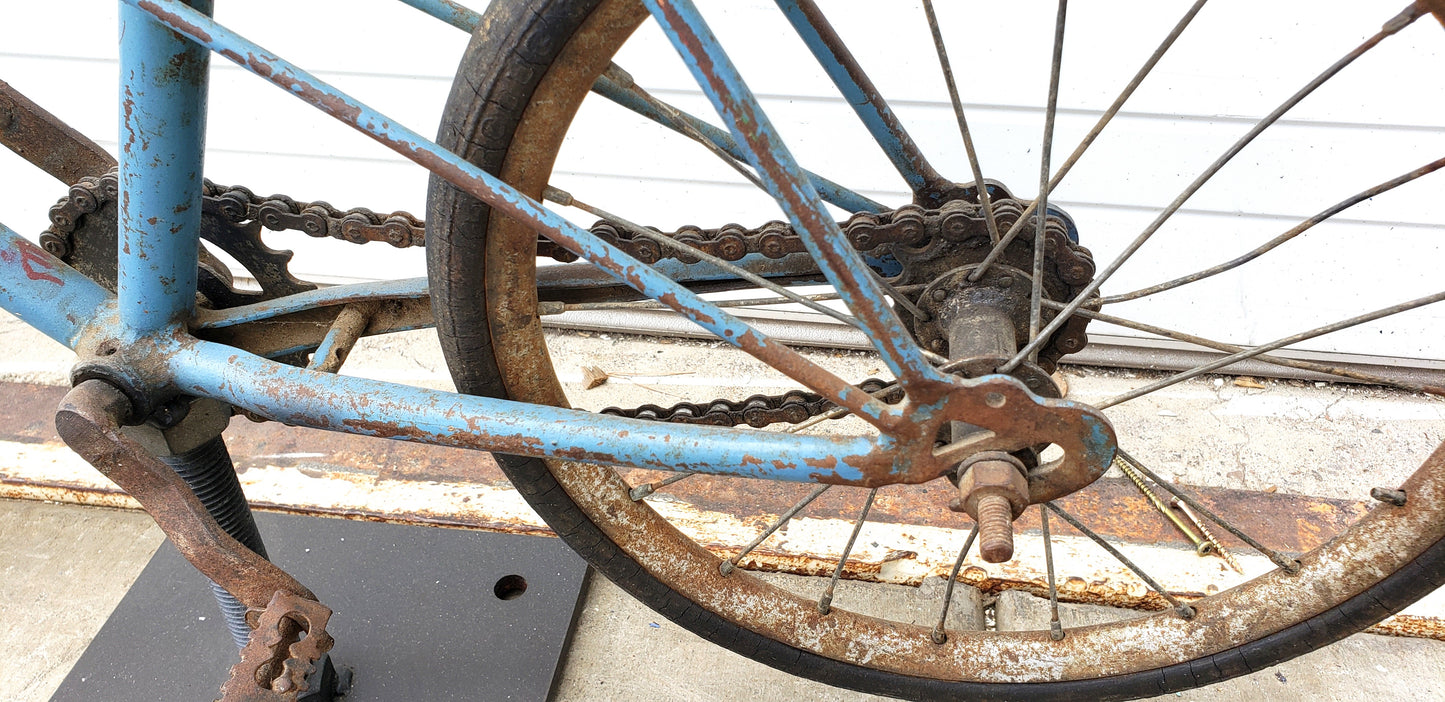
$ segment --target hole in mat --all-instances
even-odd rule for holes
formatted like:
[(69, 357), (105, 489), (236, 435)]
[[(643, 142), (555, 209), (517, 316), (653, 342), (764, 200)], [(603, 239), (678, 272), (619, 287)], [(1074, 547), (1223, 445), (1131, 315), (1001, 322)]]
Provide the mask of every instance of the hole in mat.
[(526, 579), (519, 575), (513, 574), (502, 577), (498, 580), (494, 586), (494, 593), (497, 598), (503, 600), (511, 600), (520, 597), (526, 590), (528, 585)]

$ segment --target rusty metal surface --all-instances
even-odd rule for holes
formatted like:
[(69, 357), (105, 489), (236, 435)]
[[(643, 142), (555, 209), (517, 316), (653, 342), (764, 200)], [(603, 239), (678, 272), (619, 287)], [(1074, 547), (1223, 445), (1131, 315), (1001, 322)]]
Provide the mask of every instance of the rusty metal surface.
[(67, 185), (77, 182), (87, 176), (98, 176), (116, 166), (116, 159), (98, 145), (33, 102), (4, 81), (0, 81), (0, 143), (31, 163)]
[(322, 342), (317, 348), (314, 357), (308, 367), (322, 372), (335, 373), (339, 371), (357, 341), (366, 331), (380, 307), (380, 302), (372, 300), (346, 304), (337, 315)]
[(278, 590), (266, 606), (247, 645), (242, 649), (240, 660), (232, 667), (230, 677), (222, 688), (221, 702), (290, 702), (296, 700), (298, 694), (307, 691), (306, 677), (315, 670), (315, 663), (333, 646), (334, 641), (325, 628), (331, 614), (330, 610), (314, 600)]

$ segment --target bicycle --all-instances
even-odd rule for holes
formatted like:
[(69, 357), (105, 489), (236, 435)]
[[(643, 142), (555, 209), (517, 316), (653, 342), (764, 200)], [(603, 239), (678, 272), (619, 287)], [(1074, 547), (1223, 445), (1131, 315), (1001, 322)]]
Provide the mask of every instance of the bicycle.
[[(85, 239), (57, 235), (40, 248), (5, 228), (0, 304), (82, 356), (57, 422), (65, 441), (144, 504), (186, 556), (240, 603), (238, 639), (250, 639), (226, 695), (292, 695), (327, 647), (326, 610), (311, 593), (220, 526), (181, 478), (120, 431), (123, 424), (182, 427), (195, 397), (289, 424), (496, 452), (515, 485), (561, 537), (611, 579), (665, 615), (742, 654), (835, 685), (908, 697), (1126, 697), (1195, 687), (1279, 662), (1368, 626), (1439, 586), (1445, 573), (1445, 522), (1438, 510), (1445, 453), (1440, 451), (1347, 531), (1303, 555), (1280, 552), (1242, 532), (1117, 445), (1108, 407), (1251, 357), (1318, 373), (1439, 394), (1440, 388), (1356, 369), (1268, 355), (1280, 347), (1439, 301), (1438, 292), (1268, 343), (1225, 347), (1224, 356), (1091, 406), (1067, 399), (1049, 377), (1060, 358), (1087, 347), (1086, 325), (1103, 322), (1175, 335), (1100, 310), (1225, 273), (1236, 261), (1121, 294), (1100, 296), (1100, 288), (1228, 161), (1317, 87), (1367, 51), (1442, 7), (1414, 3), (1245, 133), (1103, 269), (1083, 246), (1090, 232), (1047, 198), (1098, 132), (1056, 171), (1044, 155), (1037, 201), (1023, 200), (982, 172), (958, 97), (952, 97), (972, 176), (957, 184), (936, 172), (818, 8), (804, 0), (777, 3), (908, 186), (910, 202), (892, 208), (800, 167), (691, 2), (496, 3), (482, 16), (440, 0), (406, 3), (473, 33), (435, 145), (175, 0), (128, 0), (123, 7), (124, 128), (118, 176), (95, 178), (101, 157), (83, 147), (73, 160), (86, 175), (60, 212), (74, 218), (116, 206), (120, 251), (114, 273), (80, 265)], [(1099, 627), (1064, 629), (1055, 611), (1048, 632), (959, 631), (936, 625), (879, 621), (833, 605), (833, 590), (847, 562), (850, 540), (822, 598), (805, 600), (753, 578), (743, 565), (748, 553), (830, 485), (867, 489), (855, 538), (882, 486), (947, 482), (973, 525), (949, 576), (949, 592), (974, 541), (989, 563), (1012, 558), (1012, 524), (1036, 503), (1048, 555), (1050, 514), (1092, 533), (1055, 502), (1094, 484), (1116, 459), (1270, 558), (1275, 568), (1238, 587), (1202, 598), (1180, 598), (1128, 563), (1152, 588), (1153, 616)], [(202, 183), (206, 60), (217, 52), (433, 171), (426, 221), (264, 197)], [(778, 370), (805, 389), (776, 399), (594, 413), (571, 409), (550, 360), (539, 317), (592, 304), (631, 304), (649, 297)], [(587, 93), (595, 92), (694, 141), (780, 204), (789, 221), (762, 226), (682, 227), (667, 235), (552, 185), (553, 165)], [(663, 484), (630, 485), (610, 466), (817, 484), (751, 545), (724, 559), (694, 542), (641, 499)], [(425, 239), (430, 279), (306, 289), (288, 280), (271, 252), (206, 230), (221, 223), (406, 245)], [(863, 330), (895, 380), (849, 383), (765, 335), (699, 293), (753, 287)], [(436, 324), (459, 395), (336, 375), (358, 336), (423, 326)], [(721, 130), (657, 99), (611, 59), (649, 15), (659, 23), (726, 124)], [(1347, 208), (1440, 169), (1440, 159), (1357, 193), (1286, 233), (1271, 249)], [(1098, 123), (1106, 126), (1205, 4), (1192, 5)], [(260, 293), (240, 291), (198, 242), (203, 237), (242, 261), (263, 283)], [(782, 422), (798, 427), (852, 414), (844, 432), (756, 431)], [(780, 285), (827, 282), (848, 313)], [(603, 220), (586, 229), (540, 204), (544, 199)], [(538, 254), (570, 265), (538, 269)], [(852, 213), (841, 225), (828, 206)], [(1050, 79), (1057, 87), (1059, 38)], [(263, 330), (290, 321), (283, 335)]]

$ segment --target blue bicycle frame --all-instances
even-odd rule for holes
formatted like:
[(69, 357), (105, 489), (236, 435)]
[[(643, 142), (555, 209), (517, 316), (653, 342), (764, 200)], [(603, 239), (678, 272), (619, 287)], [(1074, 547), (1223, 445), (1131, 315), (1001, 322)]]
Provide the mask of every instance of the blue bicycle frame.
[[(124, 0), (121, 12), (121, 113), (118, 286), (115, 296), (10, 230), (0, 226), (0, 306), (78, 352), (86, 369), (157, 399), (180, 395), (213, 398), (292, 425), (516, 454), (633, 467), (861, 485), (930, 480), (967, 454), (983, 450), (1014, 450), (1046, 440), (1064, 447), (1057, 474), (1100, 476), (1114, 454), (1113, 431), (1100, 414), (1079, 404), (1035, 397), (1019, 382), (1002, 374), (967, 380), (945, 375), (928, 362), (886, 300), (884, 292), (823, 205), (824, 199), (856, 209), (878, 209), (875, 204), (799, 168), (690, 0), (646, 0), (646, 5), (676, 46), (732, 133), (712, 128), (706, 137), (750, 163), (803, 239), (811, 257), (861, 323), (908, 397), (902, 404), (887, 405), (760, 333), (672, 279), (544, 207), (505, 183), (210, 19), (210, 1)], [(209, 56), (214, 51), (378, 141), (547, 237), (617, 280), (658, 301), (874, 425), (879, 433), (848, 438), (644, 422), (574, 410), (429, 390), (301, 369), (194, 336), (192, 332), (246, 324), (298, 311), (370, 300), (425, 298), (425, 280), (344, 285), (225, 311), (195, 309)], [(477, 15), (443, 0), (404, 1), (462, 29), (475, 28)], [(937, 451), (932, 445), (940, 427), (953, 420), (985, 428)], [(893, 160), (905, 171), (912, 166), (901, 156)], [(829, 71), (843, 86), (846, 72)]]

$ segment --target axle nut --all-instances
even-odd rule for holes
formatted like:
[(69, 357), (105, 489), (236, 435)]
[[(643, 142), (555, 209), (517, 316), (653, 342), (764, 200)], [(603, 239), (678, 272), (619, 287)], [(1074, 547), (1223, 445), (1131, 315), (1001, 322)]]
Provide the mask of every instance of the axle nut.
[(1012, 558), (1013, 550), (1012, 522), (1020, 516), (1029, 504), (1029, 490), (1024, 465), (1016, 458), (1003, 452), (985, 452), (972, 457), (961, 465), (963, 471), (958, 486), (960, 496), (955, 509), (967, 513), (979, 526), (980, 553), (984, 560), (991, 563), (1005, 562)]

